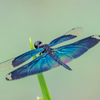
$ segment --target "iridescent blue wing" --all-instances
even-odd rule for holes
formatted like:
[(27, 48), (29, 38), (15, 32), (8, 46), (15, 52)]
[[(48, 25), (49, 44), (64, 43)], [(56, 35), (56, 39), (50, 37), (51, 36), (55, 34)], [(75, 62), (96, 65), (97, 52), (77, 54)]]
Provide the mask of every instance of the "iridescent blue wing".
[(24, 65), (21, 67), (11, 72), (7, 75), (6, 79), (10, 81), (10, 80), (14, 80), (26, 77), (27, 76), (33, 75), (36, 74), (47, 71), (48, 70), (54, 67), (56, 67), (60, 65), (55, 61), (48, 55), (45, 53), (39, 56), (35, 59), (29, 63), (25, 65)]
[(95, 36), (95, 35), (88, 37), (83, 39), (71, 44), (59, 47), (54, 49), (54, 51), (56, 55), (59, 59), (65, 63), (67, 63), (80, 56), (83, 54), (98, 43), (100, 40), (100, 35)]
[(8, 60), (1, 63), (0, 64), (0, 71), (3, 71), (17, 66), (23, 63), (32, 57), (41, 52), (45, 49), (42, 48), (38, 48), (38, 49), (31, 50), (23, 54), (19, 55), (19, 56)]
[(51, 47), (63, 42), (74, 38), (78, 36), (83, 30), (83, 28), (79, 27), (75, 28), (74, 28), (66, 33), (66, 34), (59, 37), (55, 39), (49, 43), (49, 47), (50, 45)]

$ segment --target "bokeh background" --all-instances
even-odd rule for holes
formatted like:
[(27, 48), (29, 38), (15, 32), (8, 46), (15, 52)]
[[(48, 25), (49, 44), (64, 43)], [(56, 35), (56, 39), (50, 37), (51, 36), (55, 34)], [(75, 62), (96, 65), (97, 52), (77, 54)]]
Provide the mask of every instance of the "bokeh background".
[[(32, 39), (33, 43), (38, 40), (40, 40), (44, 42), (44, 43), (48, 43), (55, 38), (62, 35), (71, 29), (75, 27), (83, 27), (84, 30), (82, 34), (77, 38), (68, 42), (62, 43), (61, 45), (67, 44), (67, 43), (76, 41), (85, 37), (95, 34), (100, 34), (100, 0), (0, 0), (0, 62), (4, 61), (11, 58), (15, 57), (29, 50), (30, 50), (29, 39), (30, 36)], [(52, 100), (100, 100), (100, 44), (97, 45), (82, 56), (73, 61), (67, 64), (73, 69), (73, 71), (69, 71), (62, 67), (62, 66), (53, 69), (44, 73), (45, 78), (52, 98)], [(37, 95), (38, 96), (42, 97), (41, 91), (39, 85), (36, 75), (35, 75), (18, 80), (14, 81), (10, 81), (10, 82), (5, 80), (5, 76), (11, 71), (13, 70), (13, 69), (2, 72), (0, 72), (0, 100), (36, 100)]]

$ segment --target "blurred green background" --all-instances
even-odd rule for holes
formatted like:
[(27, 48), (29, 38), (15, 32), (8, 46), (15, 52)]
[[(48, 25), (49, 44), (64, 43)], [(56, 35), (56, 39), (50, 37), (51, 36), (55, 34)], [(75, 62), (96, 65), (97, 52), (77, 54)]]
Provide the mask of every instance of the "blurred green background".
[[(4, 61), (11, 58), (18, 56), (18, 55), (27, 51), (30, 50), (29, 37), (31, 37), (33, 42), (33, 43), (38, 40), (44, 41), (42, 42), (44, 43), (48, 43), (55, 38), (62, 35), (71, 29), (75, 27), (83, 27), (84, 29), (83, 33), (77, 38), (71, 41), (60, 44), (62, 45), (67, 44), (67, 43), (76, 41), (85, 37), (92, 35), (100, 34), (100, 0), (0, 0), (0, 62)], [(97, 45), (82, 56), (73, 61), (67, 64), (73, 69), (73, 71), (69, 71), (62, 67), (62, 66), (53, 69), (44, 73), (45, 78), (52, 97), (52, 100), (100, 100), (100, 44)], [(36, 75), (28, 77), (18, 80), (14, 81), (10, 81), (10, 82), (5, 80), (5, 76), (11, 71), (13, 70), (13, 69), (2, 72), (0, 72), (0, 100), (36, 100), (37, 95), (42, 97), (42, 96), (41, 92)]]

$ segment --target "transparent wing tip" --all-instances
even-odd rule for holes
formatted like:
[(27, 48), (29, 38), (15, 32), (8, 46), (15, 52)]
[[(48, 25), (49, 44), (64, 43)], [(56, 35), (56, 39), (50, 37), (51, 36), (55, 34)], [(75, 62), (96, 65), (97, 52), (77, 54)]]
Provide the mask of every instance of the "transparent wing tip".
[(13, 68), (12, 61), (14, 59), (11, 59), (0, 63), (0, 71), (3, 71)]
[(92, 36), (90, 37), (92, 38), (96, 38), (94, 39), (100, 40), (100, 35), (94, 35)]
[(65, 34), (68, 35), (72, 35), (76, 36), (81, 35), (79, 34), (83, 32), (83, 28), (81, 27), (77, 27), (75, 28), (74, 28)]
[(12, 74), (10, 72), (6, 77), (7, 82), (8, 81), (11, 81), (12, 79)]

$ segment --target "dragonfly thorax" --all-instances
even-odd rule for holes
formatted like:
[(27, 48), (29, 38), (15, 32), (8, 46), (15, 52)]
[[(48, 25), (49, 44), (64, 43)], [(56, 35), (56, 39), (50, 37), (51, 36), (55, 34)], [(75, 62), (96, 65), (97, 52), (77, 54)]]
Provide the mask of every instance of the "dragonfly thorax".
[(41, 52), (44, 53), (44, 52), (48, 54), (52, 53), (52, 49), (53, 50), (48, 44), (43, 44), (39, 47), (41, 48), (41, 47), (45, 50), (43, 51)]

